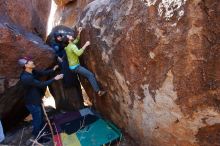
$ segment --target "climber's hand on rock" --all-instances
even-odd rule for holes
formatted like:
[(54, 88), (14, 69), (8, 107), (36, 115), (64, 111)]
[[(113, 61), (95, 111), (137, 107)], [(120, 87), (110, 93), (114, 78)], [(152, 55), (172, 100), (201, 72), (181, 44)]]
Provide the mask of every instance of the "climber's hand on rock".
[(59, 80), (63, 78), (63, 74), (60, 74), (54, 77), (55, 80)]
[(90, 41), (87, 41), (85, 45), (88, 46), (91, 44)]
[(58, 64), (57, 66), (56, 64), (53, 68), (54, 71), (59, 68)]
[(79, 27), (78, 30), (79, 33), (81, 33), (82, 29), (82, 27)]
[(91, 42), (87, 41), (82, 48), (84, 50), (91, 44), (89, 43)]

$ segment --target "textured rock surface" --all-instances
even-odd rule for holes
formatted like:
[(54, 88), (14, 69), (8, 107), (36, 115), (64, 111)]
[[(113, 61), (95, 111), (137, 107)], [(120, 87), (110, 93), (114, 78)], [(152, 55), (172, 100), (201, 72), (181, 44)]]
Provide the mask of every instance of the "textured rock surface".
[(76, 1), (77, 0), (54, 0), (57, 5), (59, 6), (63, 6), (69, 3)]
[[(0, 42), (1, 46), (0, 47), (0, 63), (1, 61), (0, 68), (1, 68), (0, 73), (2, 84), (1, 93), (2, 93), (8, 88), (14, 85), (19, 78), (20, 72), (21, 74), (22, 68), (17, 64), (18, 59), (24, 56), (31, 56), (35, 62), (36, 66), (40, 69), (44, 69), (52, 64), (54, 60), (53, 50), (48, 46), (44, 44), (44, 42), (40, 38), (35, 35), (31, 33), (26, 32), (20, 29), (15, 25), (13, 25), (7, 22), (3, 22), (5, 23), (0, 23), (0, 33), (1, 31)], [(47, 64), (44, 63), (47, 62)]]
[[(219, 42), (220, 32), (220, 5), (218, 0), (197, 0), (193, 1), (185, 0), (122, 0), (118, 1), (106, 0), (96, 0), (89, 4), (81, 16), (80, 21), (78, 25), (82, 25), (85, 29), (82, 33), (81, 44), (89, 40), (93, 43), (83, 57), (84, 64), (96, 74), (98, 79), (104, 88), (108, 90), (108, 96), (96, 99), (95, 106), (103, 113), (131, 135), (141, 145), (162, 146), (172, 146), (177, 145), (182, 146), (213, 145), (219, 145), (220, 143), (217, 138), (220, 133), (219, 125), (220, 121), (219, 105), (220, 101), (220, 66), (218, 65), (220, 61), (220, 46)], [(72, 27), (75, 23), (70, 14), (74, 10), (74, 6), (69, 14), (67, 11), (62, 13), (60, 22)], [(94, 95), (88, 82), (83, 83), (92, 100)]]
[(55, 15), (54, 19), (55, 17), (54, 24), (57, 25), (62, 24), (70, 27), (74, 27), (75, 26), (78, 19), (86, 5), (90, 2), (94, 0), (71, 0), (73, 1), (67, 0), (69, 3), (64, 6), (58, 6), (56, 11)]
[(0, 0), (0, 16), (2, 21), (4, 17), (11, 21), (15, 24), (18, 24), (24, 28), (28, 31), (36, 34), (44, 38), (46, 37), (47, 22), (50, 10), (51, 2), (51, 0), (4, 0)]
[[(43, 68), (47, 67), (53, 60), (53, 54), (51, 50), (48, 46), (44, 45), (45, 44), (42, 39), (36, 36), (45, 37), (47, 24), (47, 19), (49, 15), (51, 1), (39, 0), (22, 0), (24, 1), (16, 0), (6, 0), (8, 1), (0, 0), (0, 29), (1, 33), (0, 40), (0, 65), (1, 69), (0, 74), (0, 95), (7, 88), (14, 85), (18, 79), (21, 68), (17, 64), (17, 59), (25, 55), (32, 56), (39, 66)], [(48, 62), (48, 65), (43, 62)]]
[(13, 25), (4, 23), (0, 23), (0, 30), (1, 34), (0, 39), (0, 69), (1, 67), (0, 74), (1, 78), (0, 79), (1, 86), (0, 93), (0, 115), (4, 123), (7, 123), (3, 126), (7, 129), (11, 126), (15, 126), (16, 122), (23, 118), (26, 114), (24, 103), (22, 100), (24, 89), (17, 84), (16, 84), (19, 79), (19, 76), (23, 69), (18, 65), (17, 60), (24, 56), (32, 56), (34, 61), (36, 64), (38, 69), (44, 69), (48, 67), (53, 63), (54, 59), (53, 52), (49, 46), (45, 45), (43, 41), (38, 37), (30, 33), (25, 32), (20, 30)]

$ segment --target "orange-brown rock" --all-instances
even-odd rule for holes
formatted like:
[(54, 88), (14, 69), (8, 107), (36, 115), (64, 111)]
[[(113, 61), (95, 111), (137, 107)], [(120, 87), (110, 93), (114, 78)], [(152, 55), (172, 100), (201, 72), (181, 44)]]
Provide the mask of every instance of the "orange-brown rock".
[(77, 0), (54, 0), (57, 5), (59, 6), (63, 6), (72, 2), (75, 2)]
[[(220, 145), (220, 141), (217, 138), (220, 133), (219, 125), (220, 121), (219, 102), (220, 104), (220, 65), (220, 44), (219, 40), (220, 36), (220, 1), (216, 0), (171, 0), (167, 1), (161, 0), (122, 0), (118, 1), (106, 0), (96, 0), (88, 4), (81, 16), (78, 25), (84, 27), (81, 38), (81, 44), (84, 44), (88, 39), (92, 44), (86, 51), (82, 59), (82, 64), (87, 67), (96, 74), (98, 80), (104, 89), (108, 90), (107, 96), (101, 98), (97, 97), (95, 104), (96, 108), (131, 135), (141, 146), (177, 146)], [(60, 15), (61, 24), (67, 25), (71, 27), (76, 23), (70, 13), (76, 9), (66, 7), (69, 11), (63, 11), (64, 15)], [(89, 94), (90, 98), (94, 99), (94, 95), (88, 82), (84, 82), (84, 86)]]
[[(54, 20), (54, 24), (61, 24), (66, 26), (73, 27), (76, 25), (79, 18), (83, 10), (86, 6), (89, 3), (94, 0), (67, 0), (65, 1), (69, 3), (67, 4), (64, 2), (62, 2), (66, 4), (67, 5), (63, 6), (58, 5), (55, 15)], [(62, 0), (58, 0), (56, 1), (60, 1)]]
[(0, 115), (4, 123), (8, 124), (3, 126), (7, 129), (11, 126), (15, 124), (20, 119), (24, 117), (26, 112), (25, 113), (24, 102), (22, 101), (24, 93), (24, 88), (22, 88), (20, 84), (15, 84), (18, 82), (21, 71), (22, 73), (23, 67), (19, 66), (17, 60), (25, 56), (29, 56), (32, 57), (38, 69), (45, 69), (52, 65), (54, 59), (53, 50), (49, 46), (45, 45), (41, 38), (31, 33), (25, 31), (21, 29), (17, 26), (7, 22), (3, 22), (5, 23), (0, 23), (0, 33), (1, 31), (0, 40), (0, 63), (1, 61), (0, 68), (1, 68), (0, 73), (0, 111)]
[(43, 38), (47, 37), (46, 36), (47, 22), (50, 10), (51, 5), (51, 1), (49, 0), (1, 0), (0, 3), (0, 14), (1, 20), (6, 19), (11, 21), (12, 23), (17, 24), (24, 28), (25, 30), (36, 34)]
[(18, 28), (17, 26), (7, 22), (3, 23), (0, 23), (0, 33), (1, 31), (0, 42), (1, 46), (0, 47), (0, 54), (1, 62), (0, 66), (1, 70), (0, 69), (0, 74), (2, 81), (6, 84), (2, 85), (1, 91), (0, 93), (2, 93), (6, 90), (4, 88), (8, 89), (6, 88), (13, 86), (18, 79), (20, 74), (23, 69), (22, 67), (18, 65), (17, 60), (25, 56), (29, 56), (32, 57), (38, 69), (44, 69), (48, 67), (53, 63), (54, 59), (53, 51), (49, 46), (45, 45), (41, 38), (31, 33), (25, 32)]

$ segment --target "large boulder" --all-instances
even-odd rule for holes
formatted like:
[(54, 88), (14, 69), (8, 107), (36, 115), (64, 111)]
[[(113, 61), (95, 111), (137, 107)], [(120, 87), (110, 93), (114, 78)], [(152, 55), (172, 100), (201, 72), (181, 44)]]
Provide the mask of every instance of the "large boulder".
[[(219, 40), (220, 34), (220, 0), (198, 0), (194, 1), (186, 0), (171, 0), (167, 1), (161, 0), (122, 0), (118, 1), (106, 0), (95, 0), (88, 5), (81, 16), (80, 21), (77, 25), (85, 28), (82, 33), (81, 44), (84, 44), (88, 39), (92, 43), (85, 53), (82, 60), (85, 66), (96, 74), (98, 80), (104, 89), (108, 90), (108, 94), (106, 97), (96, 98), (95, 107), (106, 116), (110, 118), (120, 127), (130, 134), (141, 145), (162, 146), (175, 146), (220, 145), (218, 136), (220, 133), (220, 114), (219, 110), (220, 96), (220, 65), (220, 44)], [(84, 81), (83, 85), (92, 99), (94, 95), (88, 82)], [(76, 23), (67, 21), (63, 23), (71, 26)], [(73, 19), (66, 15), (62, 19)]]
[(1, 87), (0, 93), (2, 93), (8, 88), (14, 85), (17, 80), (19, 80), (19, 76), (23, 68), (19, 66), (17, 62), (19, 58), (21, 58), (25, 56), (29, 56), (32, 57), (37, 67), (37, 69), (44, 69), (50, 66), (51, 66), (54, 61), (54, 58), (53, 51), (49, 46), (45, 44), (43, 40), (37, 36), (32, 34), (32, 33), (25, 32), (20, 29), (15, 25), (14, 25), (7, 22), (3, 23), (0, 23), (0, 30), (1, 34), (0, 39), (0, 45), (1, 43), (0, 50), (1, 62), (0, 66), (1, 68), (0, 73), (1, 79), (1, 83), (5, 83)]
[[(58, 6), (54, 17), (54, 21), (53, 23), (58, 25), (60, 24), (71, 27), (72, 28), (76, 25), (83, 10), (86, 6), (89, 3), (94, 0), (53, 0), (57, 2)], [(62, 5), (60, 4), (62, 1)]]
[(45, 39), (46, 37), (47, 23), (50, 11), (51, 4), (51, 0), (5, 0), (1, 0), (0, 5), (0, 14), (1, 20), (4, 18), (11, 21), (12, 23), (17, 24), (24, 28), (25, 30), (36, 34)]

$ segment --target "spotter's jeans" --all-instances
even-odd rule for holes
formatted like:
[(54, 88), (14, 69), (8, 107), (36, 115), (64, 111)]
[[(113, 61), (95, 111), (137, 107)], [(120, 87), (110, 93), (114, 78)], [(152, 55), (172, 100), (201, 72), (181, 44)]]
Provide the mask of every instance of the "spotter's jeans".
[(27, 105), (26, 106), (26, 107), (31, 114), (33, 119), (32, 123), (33, 127), (32, 135), (33, 134), (35, 136), (37, 136), (43, 125), (43, 113), (41, 105), (37, 105), (29, 104)]

